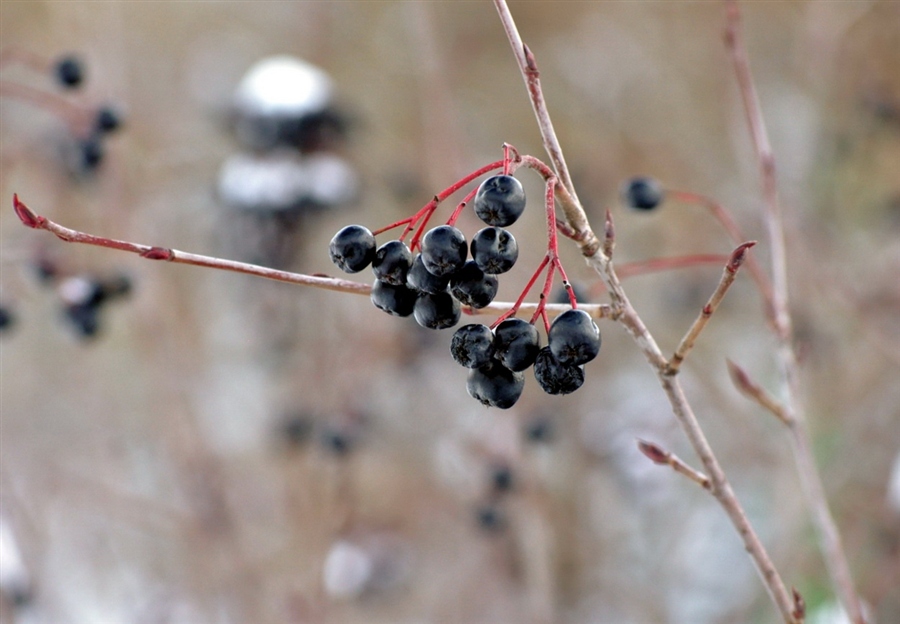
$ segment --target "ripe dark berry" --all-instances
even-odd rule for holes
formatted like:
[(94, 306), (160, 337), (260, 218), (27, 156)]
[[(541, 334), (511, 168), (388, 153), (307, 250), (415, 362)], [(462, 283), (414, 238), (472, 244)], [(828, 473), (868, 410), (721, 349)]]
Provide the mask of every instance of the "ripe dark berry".
[(503, 514), (497, 506), (491, 504), (487, 504), (480, 507), (476, 511), (476, 520), (479, 527), (486, 531), (494, 532), (502, 529), (505, 524), (505, 519)]
[(476, 233), (471, 242), (470, 246), (472, 258), (485, 273), (492, 274), (502, 274), (513, 267), (518, 257), (518, 250), (517, 243), (513, 235), (506, 230), (498, 227), (487, 227)]
[(392, 315), (404, 317), (411, 315), (414, 310), (418, 296), (415, 291), (405, 286), (400, 286), (387, 283), (380, 280), (376, 280), (373, 285), (370, 296), (373, 304), (378, 308)]
[(529, 422), (525, 427), (524, 434), (527, 441), (533, 443), (546, 443), (551, 441), (554, 436), (554, 428), (551, 420), (545, 416), (538, 416)]
[(321, 434), (320, 442), (326, 451), (336, 456), (341, 457), (345, 456), (353, 448), (354, 441), (348, 433), (335, 429), (328, 429)]
[(73, 56), (67, 56), (58, 60), (55, 66), (55, 75), (60, 84), (67, 88), (73, 88), (78, 86), (84, 80), (84, 72), (82, 62), (77, 58)]
[(496, 492), (503, 493), (508, 492), (513, 488), (514, 482), (513, 474), (509, 466), (504, 464), (499, 464), (493, 467), (491, 475), (491, 485)]
[(454, 326), (460, 319), (461, 311), (459, 302), (448, 293), (431, 294), (419, 294), (414, 306), (414, 316), (418, 324), (429, 329), (444, 329)]
[(540, 343), (538, 330), (531, 324), (521, 319), (511, 318), (500, 323), (495, 329), (494, 345), (495, 349), (495, 357), (507, 368), (514, 371), (523, 371), (533, 364), (540, 350)]
[(474, 398), (486, 406), (507, 409), (513, 406), (518, 400), (524, 388), (524, 375), (520, 372), (514, 372), (505, 367), (497, 361), (493, 361), (485, 366), (470, 370), (467, 379), (467, 392)]
[(329, 245), (330, 259), (342, 270), (348, 273), (356, 273), (367, 267), (375, 257), (376, 247), (375, 237), (367, 228), (357, 225), (348, 225), (336, 233)]
[(494, 353), (493, 334), (490, 328), (482, 324), (468, 324), (458, 329), (451, 340), (450, 351), (454, 360), (462, 366), (469, 368), (478, 368), (489, 364)]
[(520, 217), (525, 207), (526, 199), (523, 187), (517, 179), (509, 175), (498, 175), (487, 179), (479, 186), (474, 201), (474, 210), (477, 216), (488, 225), (504, 227), (511, 225)]
[(626, 181), (623, 185), (621, 191), (623, 203), (635, 209), (642, 210), (651, 210), (657, 207), (663, 200), (664, 196), (664, 192), (659, 182), (654, 179), (647, 177), (636, 177)]
[(80, 171), (87, 172), (93, 171), (101, 164), (105, 153), (102, 143), (97, 136), (79, 141), (78, 146), (78, 161), (77, 166)]
[(121, 124), (121, 118), (111, 107), (102, 107), (97, 113), (95, 119), (95, 131), (99, 133), (108, 133), (113, 132), (119, 128)]
[(447, 291), (451, 276), (435, 276), (426, 269), (420, 253), (414, 259), (407, 275), (407, 284), (419, 292), (433, 294), (441, 293)]
[(72, 325), (80, 337), (86, 339), (95, 337), (99, 331), (99, 307), (90, 305), (75, 304), (65, 307), (65, 315)]
[(10, 308), (6, 306), (0, 306), (0, 332), (4, 332), (12, 328), (15, 322), (15, 316)]
[(376, 250), (372, 265), (375, 276), (382, 281), (396, 285), (405, 285), (408, 272), (412, 263), (412, 255), (406, 244), (399, 240), (391, 240), (384, 244)]
[(584, 373), (583, 366), (560, 363), (553, 355), (549, 346), (541, 349), (534, 364), (534, 375), (544, 392), (553, 395), (562, 395), (572, 393), (584, 384)]
[(448, 276), (460, 269), (465, 262), (468, 250), (467, 244), (463, 233), (453, 226), (443, 225), (429, 230), (422, 239), (421, 248), (421, 258), (426, 269), (435, 276)]
[(467, 261), (462, 268), (453, 275), (450, 282), (450, 292), (462, 304), (478, 309), (485, 307), (492, 302), (497, 293), (499, 285), (496, 276), (485, 274), (474, 261)]
[(601, 343), (601, 339), (599, 329), (591, 317), (581, 309), (571, 309), (558, 316), (553, 322), (548, 333), (548, 343), (553, 355), (560, 363), (570, 365), (580, 365), (588, 362), (595, 358), (599, 351)]

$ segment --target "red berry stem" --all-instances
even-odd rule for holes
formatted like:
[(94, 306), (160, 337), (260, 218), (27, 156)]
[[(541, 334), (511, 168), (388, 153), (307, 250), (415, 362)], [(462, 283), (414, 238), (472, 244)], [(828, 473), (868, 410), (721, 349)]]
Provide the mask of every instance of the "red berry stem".
[[(520, 295), (511, 307), (503, 314), (490, 326), (492, 329), (508, 318), (515, 315), (524, 301), (528, 293), (544, 269), (550, 261), (549, 255), (545, 255), (538, 267), (529, 280)], [(537, 305), (541, 308), (543, 300)], [(539, 312), (537, 310), (535, 314)]]
[(466, 206), (471, 203), (472, 200), (477, 193), (478, 187), (472, 189), (458, 205), (447, 221), (447, 225), (455, 225), (455, 223)]

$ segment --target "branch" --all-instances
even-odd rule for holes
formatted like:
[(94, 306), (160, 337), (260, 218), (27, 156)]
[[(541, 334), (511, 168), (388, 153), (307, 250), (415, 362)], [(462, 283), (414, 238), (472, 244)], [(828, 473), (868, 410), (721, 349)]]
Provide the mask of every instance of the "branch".
[(810, 439), (803, 410), (799, 397), (799, 366), (793, 344), (793, 334), (788, 302), (787, 268), (783, 222), (777, 189), (775, 161), (762, 114), (741, 31), (740, 12), (736, 0), (727, 0), (725, 42), (732, 59), (747, 121), (760, 169), (765, 211), (764, 215), (770, 244), (773, 279), (772, 312), (776, 336), (779, 342), (778, 356), (787, 398), (784, 404), (785, 415), (789, 423), (794, 456), (801, 483), (817, 532), (821, 550), (840, 601), (853, 624), (866, 624), (860, 599), (856, 591), (836, 523), (830, 511), (822, 482), (812, 454)]
[(786, 412), (784, 405), (763, 388), (751, 379), (745, 370), (731, 360), (727, 360), (727, 364), (730, 376), (734, 384), (740, 392), (761, 406), (772, 414), (784, 424), (788, 426), (792, 426), (792, 420)]
[(689, 466), (672, 453), (666, 450), (654, 443), (642, 440), (638, 440), (638, 447), (640, 451), (652, 461), (659, 465), (669, 465), (675, 472), (685, 476), (699, 485), (706, 490), (710, 490), (711, 486), (710, 479), (705, 475)]
[[(652, 367), (656, 370), (659, 381), (671, 405), (673, 412), (709, 475), (711, 494), (715, 497), (729, 517), (759, 573), (772, 600), (786, 624), (798, 624), (799, 620), (794, 614), (796, 606), (764, 547), (753, 529), (716, 458), (676, 377), (665, 374), (667, 362), (655, 340), (629, 301), (614, 269), (610, 255), (601, 248), (601, 244), (591, 229), (584, 212), (574, 192), (570, 192), (572, 202), (560, 201), (569, 224), (577, 233), (579, 246), (588, 263), (604, 281), (616, 312), (616, 318), (629, 332)], [(523, 44), (504, 0), (494, 0), (495, 4), (526, 83), (541, 133), (555, 166), (563, 170), (557, 172), (561, 180), (570, 180), (563, 160), (554, 156), (557, 151), (561, 154), (556, 136), (549, 121), (538, 81), (535, 59)], [(608, 230), (613, 226), (609, 218)]]
[[(319, 274), (311, 275), (290, 272), (252, 264), (185, 252), (169, 248), (145, 245), (98, 236), (65, 227), (35, 213), (14, 194), (13, 200), (15, 212), (24, 225), (31, 228), (49, 231), (65, 242), (78, 243), (120, 250), (137, 254), (142, 258), (204, 267), (252, 275), (282, 282), (359, 295), (370, 295), (371, 285)], [(464, 308), (464, 313), (472, 315), (484, 315), (502, 313), (509, 310), (514, 304), (507, 302), (493, 302), (487, 306), (477, 309), (469, 307)], [(583, 304), (578, 307), (597, 319), (614, 319), (615, 313), (611, 306), (603, 304)], [(549, 315), (556, 316), (571, 308), (570, 304), (545, 304), (544, 308)], [(541, 303), (521, 303), (516, 312), (523, 315), (530, 315), (536, 312)]]
[(700, 333), (704, 329), (712, 315), (716, 310), (736, 277), (737, 272), (744, 261), (746, 255), (746, 251), (754, 246), (756, 242), (752, 241), (743, 243), (735, 249), (724, 269), (719, 284), (699, 315), (689, 329), (676, 349), (666, 368), (666, 374), (673, 375), (678, 373), (681, 365), (688, 353), (693, 347)]

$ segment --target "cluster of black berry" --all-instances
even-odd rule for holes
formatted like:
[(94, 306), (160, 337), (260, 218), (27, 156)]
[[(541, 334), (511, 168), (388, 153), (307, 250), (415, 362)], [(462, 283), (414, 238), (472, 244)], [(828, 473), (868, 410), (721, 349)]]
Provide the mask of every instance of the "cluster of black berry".
[[(462, 232), (450, 224), (429, 229), (421, 239), (420, 250), (416, 255), (402, 240), (392, 240), (378, 247), (373, 233), (361, 225), (350, 225), (340, 230), (331, 241), (329, 248), (332, 261), (345, 272), (356, 273), (371, 265), (376, 278), (371, 293), (372, 303), (381, 310), (397, 316), (413, 315), (418, 323), (426, 328), (441, 329), (455, 326), (460, 319), (461, 307), (482, 308), (492, 301), (498, 290), (498, 275), (511, 269), (518, 257), (518, 248), (514, 237), (506, 228), (520, 217), (525, 207), (525, 194), (520, 182), (509, 174), (488, 177), (476, 190), (473, 205), (475, 214), (488, 225), (476, 234), (468, 245)], [(469, 370), (467, 389), (470, 395), (485, 405), (506, 409), (517, 403), (524, 387), (524, 371), (533, 366), (536, 379), (545, 392), (556, 395), (571, 393), (584, 383), (584, 364), (596, 357), (600, 347), (599, 329), (587, 313), (574, 308), (557, 317), (549, 328), (547, 347), (541, 347), (539, 333), (533, 322), (508, 317), (493, 328), (482, 324), (468, 324), (458, 329), (451, 340), (450, 351), (455, 361)]]
[[(119, 113), (110, 106), (106, 105), (98, 109), (87, 135), (78, 138), (69, 158), (72, 169), (77, 173), (88, 173), (97, 169), (102, 162), (105, 154), (104, 143), (105, 137), (119, 128), (122, 122)], [(58, 83), (65, 89), (75, 89), (81, 86), (84, 81), (85, 73), (83, 62), (75, 55), (66, 55), (57, 60), (54, 65), (54, 74)]]
[(390, 314), (404, 317), (412, 315), (421, 326), (433, 329), (446, 329), (458, 323), (463, 305), (478, 309), (491, 304), (499, 287), (497, 275), (512, 269), (518, 257), (518, 248), (514, 236), (504, 228), (514, 223), (524, 211), (525, 193), (520, 182), (510, 175), (499, 175), (487, 179), (480, 185), (474, 199), (474, 211), (488, 225), (477, 233), (468, 244), (463, 233), (453, 225), (440, 225), (425, 232), (415, 256), (405, 241), (394, 239), (378, 247), (373, 233), (363, 226), (353, 225), (341, 229), (328, 245), (332, 261), (345, 272), (356, 273), (371, 265), (375, 277), (371, 297), (375, 306)]

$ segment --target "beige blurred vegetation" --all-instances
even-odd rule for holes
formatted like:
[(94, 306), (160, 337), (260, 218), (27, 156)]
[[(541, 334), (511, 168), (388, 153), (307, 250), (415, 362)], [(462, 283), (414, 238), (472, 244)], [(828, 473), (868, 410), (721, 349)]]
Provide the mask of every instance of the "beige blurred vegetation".
[[(14, 534), (33, 588), (33, 603), (18, 611), (4, 597), (3, 622), (240, 622), (770, 622), (776, 617), (729, 523), (705, 493), (636, 453), (635, 437), (655, 439), (696, 465), (649, 368), (619, 326), (601, 325), (605, 343), (583, 389), (568, 398), (545, 397), (530, 378), (522, 400), (509, 412), (483, 409), (465, 394), (465, 372), (446, 355), (449, 337), (379, 313), (362, 297), (309, 290), (200, 269), (153, 263), (109, 250), (72, 247), (20, 226), (10, 206), (14, 191), (35, 210), (67, 226), (137, 242), (229, 257), (234, 221), (214, 193), (218, 167), (237, 147), (226, 122), (232, 89), (252, 62), (277, 52), (298, 55), (328, 70), (354, 123), (342, 154), (358, 168), (364, 182), (360, 202), (309, 221), (295, 269), (333, 274), (325, 246), (339, 226), (357, 221), (373, 228), (407, 216), (463, 174), (499, 157), (503, 141), (543, 158), (527, 95), (490, 2), (3, 2), (0, 6), (0, 41), (48, 56), (77, 51), (87, 62), (88, 80), (78, 99), (119, 104), (127, 117), (96, 177), (74, 181), (61, 167), (54, 147), (64, 129), (52, 116), (11, 99), (0, 102), (2, 299), (13, 303), (19, 322), (0, 342), (0, 513)], [(900, 3), (810, 1), (745, 3), (746, 39), (777, 161), (789, 243), (792, 306), (803, 356), (803, 388), (822, 474), (860, 592), (879, 623), (900, 621), (900, 510), (888, 504), (888, 481), (900, 442)], [(731, 210), (750, 237), (763, 239), (758, 173), (722, 38), (723, 10), (718, 2), (510, 2), (523, 36), (537, 57), (549, 106), (579, 192), (595, 222), (612, 207), (620, 262), (687, 253), (727, 253), (733, 246), (702, 208), (669, 203), (653, 214), (633, 214), (618, 205), (617, 186), (628, 176), (648, 173), (668, 186), (714, 196)], [(777, 379), (773, 348), (751, 280), (741, 277), (683, 369), (685, 388), (742, 501), (788, 584), (798, 587), (821, 623), (834, 599), (803, 506), (787, 440), (778, 422), (741, 398), (727, 380), (726, 356), (772, 387)], [(102, 336), (85, 345), (61, 323), (55, 294), (37, 285), (30, 263), (39, 253), (51, 254), (73, 271), (126, 271), (136, 279), (134, 295), (106, 311)], [(671, 350), (714, 286), (721, 269), (709, 267), (631, 278), (625, 286), (665, 351)], [(327, 589), (322, 570), (339, 542), (367, 552), (377, 577), (363, 594), (342, 598)], [(510, 300), (542, 255), (542, 220), (533, 209), (516, 231), (523, 252), (516, 270), (501, 282), (501, 296)], [(488, 475), (497, 462), (511, 465), (516, 487), (498, 503), (508, 525), (495, 534), (478, 528), (474, 510), (491, 499)], [(358, 448), (340, 460), (317, 443), (318, 433), (337, 427), (358, 431)], [(293, 448), (277, 435), (289, 414), (309, 415), (313, 440)], [(525, 443), (521, 428), (538, 416), (550, 419), (557, 435), (546, 446)], [(563, 256), (573, 280), (587, 286), (593, 279), (573, 248)], [(4, 69), (2, 78), (41, 83), (22, 69)], [(531, 198), (540, 196), (537, 179), (525, 179)], [(463, 217), (463, 230), (475, 232), (475, 217)]]

